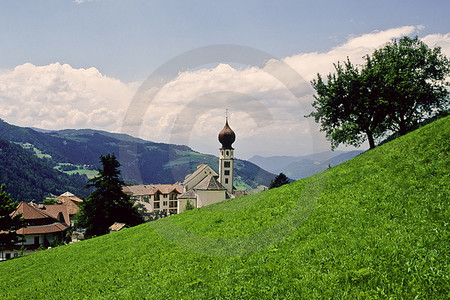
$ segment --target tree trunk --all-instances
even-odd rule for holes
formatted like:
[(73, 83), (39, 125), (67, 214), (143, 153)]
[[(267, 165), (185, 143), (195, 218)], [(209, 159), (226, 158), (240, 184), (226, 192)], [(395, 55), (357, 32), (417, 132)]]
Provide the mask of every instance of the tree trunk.
[(400, 136), (402, 136), (406, 134), (407, 133), (406, 124), (405, 125), (403, 121), (402, 123), (399, 124), (399, 130), (398, 132)]
[(374, 141), (373, 135), (371, 131), (367, 131), (366, 133), (368, 138), (369, 144), (370, 149), (372, 149), (376, 147)]
[(407, 132), (407, 127), (406, 123), (407, 123), (405, 120), (404, 116), (400, 116), (398, 125), (399, 127), (398, 134), (401, 136), (405, 135)]

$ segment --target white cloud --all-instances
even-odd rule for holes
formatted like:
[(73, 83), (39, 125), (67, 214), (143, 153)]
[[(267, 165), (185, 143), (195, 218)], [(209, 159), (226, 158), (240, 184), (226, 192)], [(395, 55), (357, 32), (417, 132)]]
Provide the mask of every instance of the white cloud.
[(0, 73), (0, 105), (5, 108), (1, 111), (0, 116), (9, 122), (23, 126), (30, 126), (48, 129), (75, 128), (100, 128), (108, 130), (116, 130), (120, 128), (124, 112), (136, 89), (136, 84), (126, 84), (118, 80), (102, 75), (96, 68), (82, 69), (74, 69), (70, 65), (57, 63), (44, 66), (37, 66), (27, 63), (17, 67), (13, 70)]
[(447, 55), (447, 57), (450, 57), (450, 33), (446, 33), (448, 34), (432, 34), (427, 36), (422, 39), (429, 47), (434, 47), (438, 46), (441, 47), (443, 53)]
[[(153, 141), (186, 144), (199, 151), (216, 154), (218, 146), (217, 135), (224, 124), (225, 108), (230, 109), (230, 124), (237, 134), (236, 156), (246, 158), (255, 154), (264, 155), (298, 155), (330, 149), (329, 144), (318, 131), (318, 126), (311, 118), (305, 119), (304, 115), (310, 112), (313, 92), (308, 82), (318, 73), (325, 74), (333, 71), (333, 63), (345, 60), (347, 55), (353, 63), (362, 63), (362, 57), (394, 38), (412, 34), (422, 28), (418, 26), (406, 26), (349, 38), (347, 42), (326, 52), (304, 53), (269, 62), (263, 67), (235, 68), (220, 62), (214, 67), (192, 71), (184, 71), (164, 86), (150, 102), (141, 107), (128, 107), (138, 87), (136, 83), (128, 84), (101, 74), (96, 68), (78, 69), (57, 63), (45, 66), (21, 65), (12, 70), (0, 73), (0, 117), (13, 124), (51, 129), (74, 128), (95, 128), (113, 131), (123, 131), (122, 122), (127, 111), (134, 126), (138, 126), (139, 136)], [(450, 56), (450, 34), (427, 35), (423, 40), (431, 46), (441, 45), (445, 55)], [(296, 83), (285, 71), (287, 67), (283, 63), (294, 69), (304, 80), (303, 84)], [(142, 124), (137, 116), (146, 110)], [(282, 79), (284, 83), (276, 79), (273, 74)], [(147, 91), (149, 96), (154, 92)]]

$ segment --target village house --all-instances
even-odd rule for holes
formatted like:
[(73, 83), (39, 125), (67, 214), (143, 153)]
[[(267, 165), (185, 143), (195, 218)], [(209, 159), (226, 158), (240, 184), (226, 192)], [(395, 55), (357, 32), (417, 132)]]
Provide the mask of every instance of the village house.
[(65, 192), (65, 193), (57, 197), (55, 200), (58, 204), (62, 204), (67, 206), (70, 222), (70, 226), (73, 227), (74, 225), (74, 219), (75, 215), (79, 210), (79, 205), (84, 201), (79, 198), (73, 194), (69, 192)]
[(131, 199), (135, 201), (137, 205), (138, 203), (144, 206), (147, 212), (151, 213), (155, 211), (162, 211), (168, 215), (177, 213), (177, 209), (178, 205), (177, 200), (177, 196), (183, 192), (183, 187), (179, 184), (158, 184), (154, 185), (143, 185), (125, 186), (123, 189), (124, 193), (129, 195)]
[(69, 192), (63, 194), (56, 199), (59, 204), (46, 205), (32, 203), (20, 202), (17, 208), (12, 215), (21, 214), (27, 225), (25, 228), (21, 228), (16, 232), (23, 237), (22, 241), (8, 248), (0, 249), (0, 260), (5, 260), (19, 255), (22, 250), (24, 255), (42, 248), (46, 248), (66, 240), (68, 231), (73, 225), (73, 217), (78, 210), (78, 204), (83, 201)]

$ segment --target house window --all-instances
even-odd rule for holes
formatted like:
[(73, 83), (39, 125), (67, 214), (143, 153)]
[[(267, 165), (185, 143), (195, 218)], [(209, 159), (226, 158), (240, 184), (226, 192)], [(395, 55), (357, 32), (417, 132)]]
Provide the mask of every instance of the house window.
[(39, 236), (35, 236), (34, 239), (34, 243), (35, 245), (39, 245), (39, 239), (40, 241)]
[(163, 201), (163, 206), (167, 206), (167, 201)]
[(160, 203), (158, 202), (154, 202), (154, 209), (159, 209), (160, 207)]
[(230, 175), (230, 171), (229, 170), (225, 170), (224, 173), (224, 175)]
[(229, 156), (229, 151), (227, 149), (226, 153), (226, 156)]
[(224, 163), (224, 167), (227, 168), (231, 167), (230, 166), (230, 162), (229, 161), (225, 161)]
[(228, 184), (228, 178), (225, 178), (225, 184)]
[(163, 198), (167, 198), (167, 194), (165, 194), (164, 193)]

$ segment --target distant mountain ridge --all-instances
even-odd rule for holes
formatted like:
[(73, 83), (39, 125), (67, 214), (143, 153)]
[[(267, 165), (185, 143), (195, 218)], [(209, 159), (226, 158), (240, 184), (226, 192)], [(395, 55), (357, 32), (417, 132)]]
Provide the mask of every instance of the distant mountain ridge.
[(272, 173), (276, 174), (283, 173), (290, 178), (298, 180), (299, 179), (305, 178), (325, 170), (329, 167), (332, 167), (344, 162), (364, 152), (360, 150), (346, 151), (335, 151), (329, 151), (301, 156), (280, 156), (264, 157), (256, 155), (250, 158), (249, 161)]
[[(0, 138), (13, 142), (30, 145), (38, 152), (45, 154), (50, 162), (56, 166), (66, 164), (77, 166), (92, 166), (99, 167), (99, 158), (101, 154), (115, 153), (122, 165), (121, 169), (124, 181), (131, 184), (169, 183), (182, 182), (187, 174), (192, 173), (199, 163), (208, 163), (218, 172), (218, 160), (216, 156), (203, 154), (193, 150), (187, 146), (152, 142), (147, 141), (124, 134), (120, 134), (97, 130), (87, 129), (75, 130), (69, 129), (56, 131), (38, 130), (11, 125), (1, 119), (0, 124)], [(249, 161), (235, 159), (235, 186), (239, 189), (254, 189), (261, 185), (268, 186), (275, 175), (264, 170)]]

